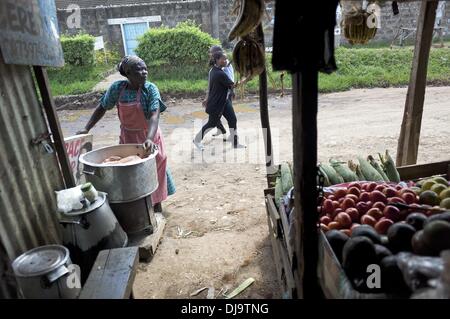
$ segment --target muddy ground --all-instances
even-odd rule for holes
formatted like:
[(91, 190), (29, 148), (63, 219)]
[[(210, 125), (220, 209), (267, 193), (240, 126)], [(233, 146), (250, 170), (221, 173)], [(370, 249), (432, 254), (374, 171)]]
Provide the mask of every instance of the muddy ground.
[[(141, 263), (134, 287), (136, 298), (190, 298), (191, 293), (202, 287), (214, 287), (217, 295), (220, 290), (233, 288), (249, 277), (255, 278), (255, 283), (241, 294), (239, 298), (281, 298), (276, 278), (269, 239), (263, 194), (266, 183), (265, 178), (264, 155), (257, 97), (235, 102), (241, 141), (248, 145), (248, 149), (234, 150), (220, 138), (212, 138), (210, 134), (205, 140), (206, 149), (203, 155), (194, 148), (191, 141), (205, 116), (199, 100), (168, 100), (168, 110), (162, 115), (161, 126), (165, 137), (170, 166), (177, 185), (177, 193), (166, 201), (164, 207), (167, 223), (164, 234), (156, 255), (149, 264)], [(406, 93), (406, 88), (352, 90), (347, 92), (319, 95), (319, 160), (323, 161), (335, 157), (345, 160), (389, 150), (395, 159)], [(450, 159), (450, 87), (427, 88), (418, 161), (423, 163)], [(292, 159), (292, 136), (291, 97), (272, 96), (269, 101), (274, 147), (275, 162)], [(109, 111), (104, 118), (92, 131), (94, 135), (94, 148), (117, 144), (119, 127), (116, 111)], [(68, 110), (58, 112), (65, 136), (71, 136), (87, 122), (92, 110)], [(192, 298), (207, 298), (205, 291)]]

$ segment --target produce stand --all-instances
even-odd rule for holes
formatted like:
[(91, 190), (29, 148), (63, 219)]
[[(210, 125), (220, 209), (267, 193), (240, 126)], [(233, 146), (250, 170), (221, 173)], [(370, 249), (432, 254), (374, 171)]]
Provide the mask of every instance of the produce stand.
[[(360, 293), (354, 289), (331, 248), (323, 232), (317, 228), (318, 216), (316, 210), (318, 195), (316, 178), (317, 166), (317, 122), (318, 100), (318, 70), (306, 68), (299, 72), (292, 72), (293, 142), (293, 170), (295, 207), (291, 223), (296, 225), (295, 236), (289, 237), (290, 226), (282, 206), (278, 211), (274, 199), (274, 175), (267, 174), (269, 188), (264, 190), (269, 232), (278, 278), (281, 284), (283, 298), (394, 298), (395, 296), (380, 293), (376, 294)], [(398, 142), (397, 163), (401, 180), (412, 180), (440, 174), (450, 180), (450, 161), (416, 165), (425, 90), (428, 59), (438, 1), (423, 1), (419, 17), (415, 51), (400, 137)], [(315, 40), (311, 45), (316, 45), (319, 41)], [(267, 106), (261, 103), (261, 109)]]

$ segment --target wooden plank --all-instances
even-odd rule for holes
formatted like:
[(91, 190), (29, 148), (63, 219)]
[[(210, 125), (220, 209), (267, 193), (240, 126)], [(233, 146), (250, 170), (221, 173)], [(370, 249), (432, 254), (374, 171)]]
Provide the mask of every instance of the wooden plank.
[[(266, 165), (267, 179), (268, 187), (271, 187), (270, 182), (269, 174), (273, 174), (273, 162), (272, 143), (271, 132), (268, 109), (268, 100), (267, 77), (267, 73), (265, 69), (259, 76), (259, 94), (260, 112), (261, 126), (263, 130), (263, 136), (265, 148), (265, 155)], [(264, 34), (262, 24), (257, 27), (258, 41), (262, 48), (265, 53)]]
[(86, 283), (80, 295), (79, 299), (126, 299), (130, 298), (138, 264), (138, 247), (132, 247), (130, 248), (121, 248), (101, 251), (99, 254)]
[(165, 217), (160, 213), (154, 213), (157, 227), (151, 235), (144, 235), (140, 236), (130, 237), (128, 247), (139, 247), (139, 258), (141, 261), (150, 262), (152, 258), (155, 254), (158, 246), (163, 234), (166, 223)]
[(281, 205), (280, 208), (280, 213), (279, 213), (283, 230), (283, 236), (282, 236), (284, 244), (287, 250), (290, 267), (291, 271), (292, 270), (294, 253), (293, 248), (289, 241), (289, 229), (290, 227), (286, 212), (283, 205)]
[(42, 102), (50, 129), (53, 136), (54, 145), (56, 149), (57, 156), (59, 161), (65, 184), (66, 188), (70, 188), (76, 186), (74, 177), (70, 166), (70, 162), (66, 150), (63, 134), (60, 125), (51, 91), (47, 73), (45, 68), (40, 66), (35, 66), (33, 67), (42, 100)]
[(449, 171), (450, 164), (450, 160), (446, 161), (431, 163), (416, 165), (411, 165), (399, 167), (397, 169), (400, 175), (402, 180), (414, 180), (420, 178), (427, 177), (435, 175), (446, 175), (447, 178), (450, 178)]
[(272, 248), (273, 258), (277, 274), (277, 277), (279, 281), (281, 289), (282, 294), (286, 293), (285, 289), (285, 285), (283, 281), (283, 263), (280, 250), (280, 246), (277, 239), (273, 234), (274, 230), (270, 217), (268, 216), (269, 235)]
[(301, 288), (298, 292), (298, 298), (320, 298), (321, 294), (317, 278), (318, 246), (317, 221), (317, 214), (310, 214), (316, 210), (318, 195), (316, 185), (317, 163), (317, 122), (318, 100), (318, 71), (313, 68), (292, 74), (292, 83), (293, 91), (292, 95), (293, 125), (293, 152), (295, 199), (295, 209), (293, 217), (298, 227), (294, 248), (296, 254), (299, 277)]
[(266, 199), (266, 206), (269, 217), (274, 227), (274, 233), (277, 238), (282, 235), (281, 234), (282, 230), (280, 229), (281, 227), (281, 219), (277, 209), (274, 203), (274, 201), (273, 196), (267, 194)]
[(407, 94), (403, 118), (397, 151), (397, 166), (411, 165), (417, 163), (417, 158), (419, 143), (425, 93), (428, 61), (431, 46), (438, 1), (434, 0), (432, 1), (423, 1), (421, 7), (418, 22), (414, 55), (409, 86)]

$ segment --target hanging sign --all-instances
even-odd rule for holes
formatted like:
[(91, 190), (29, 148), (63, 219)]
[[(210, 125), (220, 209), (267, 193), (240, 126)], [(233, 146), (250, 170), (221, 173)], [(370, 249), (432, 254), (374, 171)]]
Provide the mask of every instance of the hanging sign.
[(53, 0), (0, 0), (0, 47), (4, 62), (8, 64), (34, 65), (59, 67), (64, 65), (64, 61), (62, 49), (59, 37), (55, 1)]

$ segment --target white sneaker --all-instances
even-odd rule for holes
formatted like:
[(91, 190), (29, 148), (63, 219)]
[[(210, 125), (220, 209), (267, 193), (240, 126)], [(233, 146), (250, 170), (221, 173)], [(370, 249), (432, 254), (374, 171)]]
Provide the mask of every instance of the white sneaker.
[(233, 145), (233, 148), (240, 149), (245, 148), (248, 146), (241, 144), (237, 143), (239, 144)]
[(218, 128), (215, 133), (212, 134), (213, 137), (216, 137), (221, 135), (225, 135), (227, 133), (222, 133)]
[(193, 141), (194, 145), (201, 151), (204, 151), (204, 145), (200, 142), (196, 142), (194, 139)]

